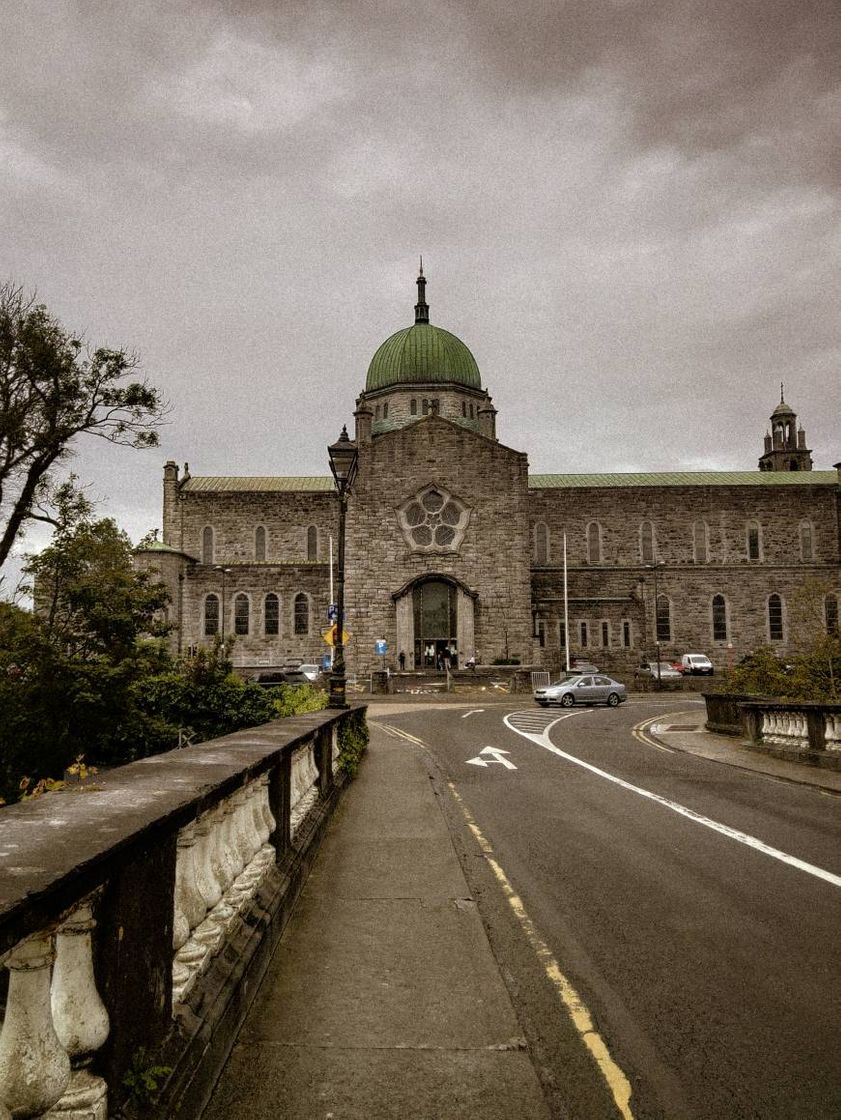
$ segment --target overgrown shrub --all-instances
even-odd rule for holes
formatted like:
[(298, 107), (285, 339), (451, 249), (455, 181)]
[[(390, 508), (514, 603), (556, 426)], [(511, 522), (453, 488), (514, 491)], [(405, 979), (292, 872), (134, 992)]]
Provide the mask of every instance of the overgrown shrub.
[(356, 775), (360, 763), (369, 742), (369, 734), (364, 710), (357, 709), (348, 713), (339, 728), (338, 735), (339, 752), (338, 761), (338, 766), (348, 777), (352, 778)]

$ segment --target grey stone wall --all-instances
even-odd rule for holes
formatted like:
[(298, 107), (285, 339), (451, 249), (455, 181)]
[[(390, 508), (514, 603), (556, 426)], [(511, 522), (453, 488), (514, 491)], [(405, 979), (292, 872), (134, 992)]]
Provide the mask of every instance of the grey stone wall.
[[(766, 486), (567, 488), (534, 490), (529, 494), (532, 529), (532, 586), (535, 609), (546, 622), (546, 643), (539, 655), (553, 667), (561, 660), (559, 620), (563, 617), (561, 560), (563, 532), (567, 532), (570, 638), (572, 655), (589, 654), (602, 668), (628, 671), (638, 662), (641, 653), (654, 654), (653, 573), (640, 562), (640, 525), (645, 519), (654, 523), (658, 558), (658, 593), (669, 598), (671, 606), (671, 641), (661, 643), (662, 656), (671, 659), (689, 651), (706, 652), (720, 668), (761, 644), (774, 644), (783, 654), (800, 648), (821, 629), (815, 589), (839, 589), (838, 494), (836, 487), (799, 485), (795, 487)], [(768, 626), (768, 596), (778, 594), (783, 600), (784, 640), (771, 642)], [(712, 597), (725, 596), (728, 627), (727, 640), (712, 639)], [(538, 565), (534, 559), (534, 527), (539, 521), (548, 525), (550, 542), (549, 563)], [(602, 527), (602, 562), (588, 564), (587, 525), (596, 520)], [(759, 561), (746, 559), (746, 522), (759, 522), (763, 542)], [(694, 561), (693, 524), (703, 520), (708, 528), (708, 561)], [(812, 525), (813, 559), (802, 559), (799, 529), (805, 519)], [(621, 621), (631, 621), (633, 647), (623, 649)], [(610, 622), (610, 647), (601, 645), (601, 620)], [(589, 622), (588, 649), (581, 648), (579, 622)]]
[[(475, 645), (483, 661), (509, 653), (527, 662), (531, 656), (531, 619), (529, 603), (529, 536), (526, 456), (439, 418), (431, 417), (402, 429), (378, 436), (360, 448), (360, 469), (348, 515), (348, 627), (354, 636), (347, 657), (352, 670), (363, 674), (375, 665), (374, 641), (383, 637), (388, 641), (392, 664), (397, 657), (394, 595), (414, 579), (438, 573), (461, 581), (476, 597)], [(440, 485), (472, 510), (460, 550), (429, 555), (413, 550), (398, 523), (397, 509), (427, 484)]]

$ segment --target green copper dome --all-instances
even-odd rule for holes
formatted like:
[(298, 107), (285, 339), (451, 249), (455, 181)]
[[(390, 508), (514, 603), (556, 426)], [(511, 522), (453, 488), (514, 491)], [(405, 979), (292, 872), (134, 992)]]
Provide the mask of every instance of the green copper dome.
[(481, 389), (481, 378), (475, 359), (465, 344), (452, 333), (427, 323), (418, 323), (399, 331), (386, 340), (374, 354), (367, 373), (366, 391), (370, 392), (398, 384), (429, 382), (437, 383), (451, 382), (475, 389)]
[(454, 383), (477, 390), (481, 389), (481, 378), (475, 359), (465, 344), (453, 334), (429, 323), (429, 309), (425, 299), (425, 279), (422, 267), (417, 280), (418, 292), (414, 325), (397, 332), (385, 341), (374, 354), (367, 373), (366, 393), (401, 384), (422, 383)]

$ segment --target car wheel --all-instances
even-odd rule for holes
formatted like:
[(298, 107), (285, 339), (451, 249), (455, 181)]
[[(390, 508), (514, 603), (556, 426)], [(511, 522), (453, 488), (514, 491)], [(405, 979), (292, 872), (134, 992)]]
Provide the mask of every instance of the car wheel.
[(572, 707), (575, 703), (573, 695), (570, 693), (565, 693), (561, 698), (560, 702), (563, 707)]
[(619, 695), (612, 691), (607, 698), (607, 705), (611, 707), (615, 707), (619, 705), (620, 701)]

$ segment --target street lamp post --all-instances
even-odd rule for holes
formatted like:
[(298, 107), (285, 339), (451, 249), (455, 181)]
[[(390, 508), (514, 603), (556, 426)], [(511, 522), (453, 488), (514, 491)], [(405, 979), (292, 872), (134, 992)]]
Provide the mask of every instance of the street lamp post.
[(661, 656), (658, 620), (658, 599), (659, 601), (657, 575), (658, 567), (664, 567), (663, 561), (656, 561), (649, 566), (653, 574), (654, 594), (654, 608), (653, 612), (656, 658), (656, 674), (658, 691), (661, 687), (661, 668), (660, 664)]
[(358, 451), (356, 443), (349, 438), (346, 427), (343, 427), (339, 440), (328, 447), (331, 471), (334, 477), (339, 504), (336, 618), (333, 664), (330, 679), (329, 708), (347, 708), (344, 651), (344, 584), (346, 523), (347, 501), (356, 475), (358, 463)]
[(222, 583), (221, 596), (221, 651), (224, 658), (225, 652), (225, 630), (226, 576), (231, 573), (231, 568), (218, 565), (213, 569), (221, 574)]

